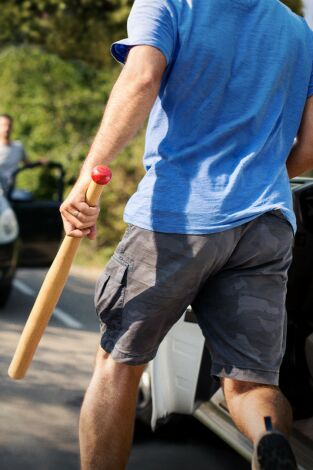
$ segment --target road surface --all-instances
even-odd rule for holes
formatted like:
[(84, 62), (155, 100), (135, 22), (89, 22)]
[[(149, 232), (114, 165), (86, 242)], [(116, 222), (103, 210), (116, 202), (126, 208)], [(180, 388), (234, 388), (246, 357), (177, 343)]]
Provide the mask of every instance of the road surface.
[[(18, 340), (19, 336), (45, 274), (45, 270), (19, 270), (12, 295), (7, 306), (0, 311), (0, 352), (1, 356), (0, 371), (0, 470), (79, 470), (77, 429), (80, 405), (92, 371), (94, 356), (99, 341), (98, 324), (93, 308), (94, 275), (91, 271), (86, 274), (76, 270), (70, 277), (57, 309), (48, 327), (25, 379), (17, 382), (10, 380), (7, 375), (7, 370)], [(193, 418), (183, 418), (179, 417), (167, 426), (154, 433), (140, 424), (136, 425), (134, 444), (127, 470), (168, 470), (190, 470), (195, 464), (198, 470), (248, 470), (250, 466), (221, 441)]]

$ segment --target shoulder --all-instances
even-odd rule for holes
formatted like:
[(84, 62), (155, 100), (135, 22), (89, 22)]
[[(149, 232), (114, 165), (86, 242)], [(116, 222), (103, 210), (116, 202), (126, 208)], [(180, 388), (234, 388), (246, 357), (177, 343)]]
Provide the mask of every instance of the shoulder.
[(15, 150), (21, 152), (25, 153), (24, 152), (24, 147), (21, 141), (17, 140), (15, 141), (13, 141), (12, 144), (11, 144), (14, 149)]
[(19, 149), (23, 150), (24, 148), (24, 147), (21, 141), (17, 140), (15, 141), (14, 141), (11, 143), (12, 147), (16, 148), (14, 149)]
[(313, 41), (313, 31), (312, 29), (305, 18), (300, 17), (300, 21), (302, 21), (303, 25), (304, 28), (309, 38)]
[(24, 159), (25, 157), (25, 152), (24, 147), (22, 143), (22, 142), (18, 141), (14, 141), (11, 143), (11, 147), (14, 153), (20, 157), (18, 158)]
[(145, 11), (149, 13), (153, 12), (157, 14), (160, 13), (169, 13), (171, 14), (181, 7), (181, 2), (170, 0), (154, 0), (152, 3), (151, 0), (135, 0), (132, 9), (132, 13), (136, 13), (138, 11)]

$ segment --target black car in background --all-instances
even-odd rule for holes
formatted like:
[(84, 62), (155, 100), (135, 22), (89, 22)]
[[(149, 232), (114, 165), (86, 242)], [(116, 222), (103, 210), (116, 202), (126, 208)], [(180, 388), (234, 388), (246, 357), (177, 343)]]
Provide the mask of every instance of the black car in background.
[[(43, 165), (39, 163), (30, 164), (16, 171), (10, 188), (6, 195), (0, 187), (0, 308), (5, 305), (10, 295), (12, 285), (17, 267), (49, 267), (57, 252), (62, 237), (63, 227), (59, 209), (63, 196), (64, 171), (61, 164), (51, 162)], [(31, 181), (36, 181), (37, 188), (32, 191), (20, 188), (20, 179)], [(37, 175), (33, 179), (32, 175)]]

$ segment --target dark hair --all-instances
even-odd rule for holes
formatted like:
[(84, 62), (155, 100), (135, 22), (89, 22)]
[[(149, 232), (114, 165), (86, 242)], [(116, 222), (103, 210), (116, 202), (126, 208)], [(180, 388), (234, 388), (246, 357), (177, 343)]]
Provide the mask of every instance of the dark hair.
[(11, 123), (13, 123), (13, 119), (12, 116), (8, 115), (10, 114), (2, 113), (4, 114), (0, 114), (0, 118), (4, 118), (8, 119)]

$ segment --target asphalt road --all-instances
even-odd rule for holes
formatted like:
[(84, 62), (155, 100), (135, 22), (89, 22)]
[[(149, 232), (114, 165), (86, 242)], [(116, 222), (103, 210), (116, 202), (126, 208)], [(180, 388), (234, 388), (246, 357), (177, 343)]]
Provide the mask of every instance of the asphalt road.
[[(0, 465), (0, 470), (75, 470), (79, 469), (77, 429), (80, 404), (92, 372), (93, 360), (99, 339), (97, 320), (93, 308), (94, 275), (88, 272), (86, 277), (76, 271), (71, 275), (56, 311), (52, 318), (25, 379), (17, 382), (11, 381), (7, 375), (7, 369), (15, 349), (19, 336), (45, 273), (43, 270), (19, 270), (14, 289), (8, 305), (0, 311)], [(206, 428), (191, 417), (178, 417), (155, 433), (140, 424), (136, 425), (133, 448), (127, 470), (157, 470), (161, 469), (182, 470), (192, 469), (196, 465), (197, 470), (247, 470), (250, 466)]]

